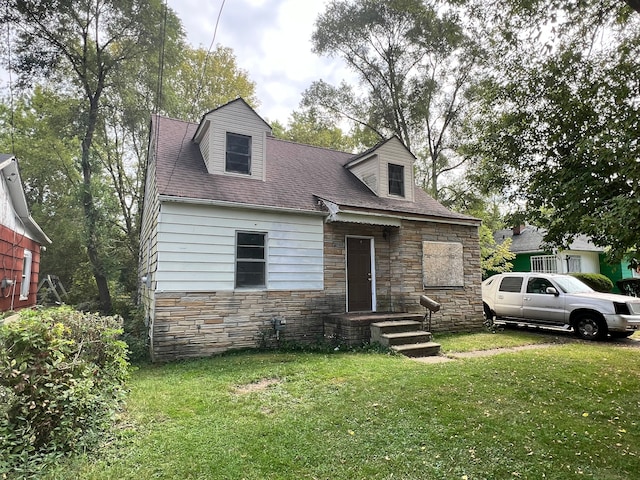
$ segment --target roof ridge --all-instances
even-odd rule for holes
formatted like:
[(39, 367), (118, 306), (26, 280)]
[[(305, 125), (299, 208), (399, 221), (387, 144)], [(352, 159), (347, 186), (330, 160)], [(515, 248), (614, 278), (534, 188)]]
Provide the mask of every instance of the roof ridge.
[(287, 143), (291, 144), (304, 146), (323, 150), (327, 150), (333, 152), (354, 156), (355, 155), (359, 155), (353, 153), (326, 147), (319, 146), (306, 143), (298, 142), (278, 137), (272, 135), (267, 137), (268, 139)]
[(190, 124), (188, 125), (193, 125), (197, 126), (199, 124), (194, 122), (180, 119), (166, 115), (160, 114), (161, 113), (156, 113), (151, 116), (160, 119), (164, 119), (176, 122), (185, 123)]

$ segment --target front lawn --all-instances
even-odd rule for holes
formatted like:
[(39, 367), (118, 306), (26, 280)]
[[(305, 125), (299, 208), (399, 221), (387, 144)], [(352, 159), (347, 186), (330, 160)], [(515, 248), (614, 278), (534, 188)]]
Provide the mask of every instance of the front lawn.
[(77, 459), (50, 472), (49, 478), (64, 479), (462, 479), (635, 479), (640, 469), (640, 349), (609, 343), (567, 343), (547, 348), (436, 364), (423, 364), (403, 357), (372, 353), (302, 354), (250, 353), (143, 368), (133, 374), (128, 414), (120, 436), (94, 456)]

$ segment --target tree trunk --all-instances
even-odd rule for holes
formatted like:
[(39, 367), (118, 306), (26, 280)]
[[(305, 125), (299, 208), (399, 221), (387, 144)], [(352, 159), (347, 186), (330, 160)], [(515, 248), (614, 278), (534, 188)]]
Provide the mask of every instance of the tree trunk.
[(112, 303), (106, 274), (103, 263), (99, 255), (97, 233), (97, 219), (98, 213), (95, 206), (91, 189), (91, 184), (92, 174), (90, 160), (90, 151), (97, 122), (98, 114), (98, 102), (100, 94), (98, 91), (93, 97), (89, 96), (90, 106), (85, 136), (82, 142), (82, 156), (81, 163), (83, 178), (83, 204), (85, 220), (86, 236), (86, 246), (89, 259), (91, 263), (94, 276), (98, 290), (101, 314), (110, 314), (112, 309)]

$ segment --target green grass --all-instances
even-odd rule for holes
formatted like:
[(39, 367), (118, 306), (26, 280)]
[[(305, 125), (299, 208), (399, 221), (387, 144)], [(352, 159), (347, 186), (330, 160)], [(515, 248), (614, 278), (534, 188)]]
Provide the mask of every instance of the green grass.
[[(568, 343), (543, 349), (434, 364), (423, 364), (398, 356), (375, 354), (244, 353), (208, 359), (141, 368), (133, 374), (128, 414), (119, 437), (94, 455), (76, 458), (49, 472), (49, 479), (470, 479), (631, 479), (640, 472), (640, 348), (628, 348), (608, 343)], [(502, 343), (500, 332), (491, 337)]]
[(498, 330), (494, 333), (487, 332), (460, 334), (436, 334), (433, 340), (440, 344), (443, 353), (456, 353), (480, 350), (487, 350), (497, 348), (507, 348), (527, 345), (547, 343), (559, 343), (568, 337), (562, 332), (559, 334), (539, 332), (534, 332), (522, 330), (503, 329), (505, 330)]

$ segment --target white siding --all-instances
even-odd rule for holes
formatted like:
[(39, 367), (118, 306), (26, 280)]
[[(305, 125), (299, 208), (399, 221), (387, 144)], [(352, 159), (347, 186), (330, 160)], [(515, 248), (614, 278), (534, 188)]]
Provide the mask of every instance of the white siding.
[[(207, 166), (210, 174), (225, 174), (226, 138), (227, 132), (251, 136), (251, 178), (266, 180), (265, 160), (266, 156), (266, 135), (270, 130), (260, 117), (242, 102), (233, 102), (208, 114), (206, 120), (211, 122), (207, 134), (209, 138), (207, 140), (209, 152)], [(230, 173), (234, 175), (246, 175)]]
[[(155, 158), (150, 158), (148, 166), (143, 209), (141, 221), (140, 247), (138, 271), (138, 277), (140, 282), (139, 293), (140, 299), (145, 308), (146, 314), (150, 319), (154, 319), (155, 301), (154, 294), (156, 281), (155, 277), (157, 268), (157, 225), (160, 205), (159, 203), (158, 192), (155, 174)], [(150, 145), (150, 152), (153, 152), (153, 145)], [(144, 277), (147, 282), (141, 282)]]
[(380, 193), (379, 181), (380, 175), (380, 165), (378, 156), (374, 155), (368, 159), (358, 164), (351, 168), (351, 171), (377, 195), (381, 194)]
[(321, 217), (273, 212), (258, 212), (250, 210), (174, 203), (162, 203), (158, 230), (158, 252), (157, 291), (229, 291), (235, 288), (235, 244), (237, 231), (264, 232), (267, 236), (267, 288), (271, 290), (317, 290), (323, 288), (323, 223)]
[(16, 216), (11, 198), (4, 177), (0, 171), (0, 223), (5, 226), (15, 231), (17, 226)]
[(404, 198), (409, 201), (413, 201), (413, 187), (414, 183), (413, 166), (414, 159), (404, 147), (399, 140), (393, 139), (387, 142), (377, 150), (380, 160), (380, 195), (392, 198), (401, 198), (397, 196), (389, 194), (388, 175), (388, 163), (404, 166), (404, 186), (405, 194)]
[(211, 173), (212, 169), (210, 154), (210, 142), (211, 134), (210, 136), (210, 130), (203, 135), (199, 145), (200, 151), (204, 159), (207, 170)]
[(580, 251), (569, 250), (571, 251), (562, 251), (558, 253), (559, 265), (558, 273), (568, 273), (566, 255), (570, 255), (572, 257), (580, 257), (580, 269), (581, 273), (600, 273), (600, 265), (598, 252)]
[(1, 224), (20, 235), (24, 235), (32, 240), (37, 241), (37, 238), (30, 232), (26, 230), (24, 225), (16, 212), (4, 175), (0, 171), (0, 224)]

